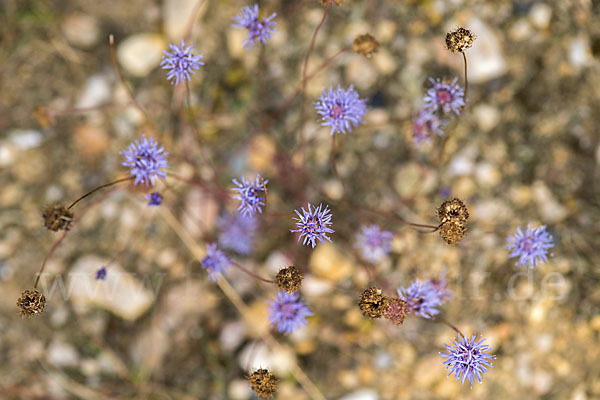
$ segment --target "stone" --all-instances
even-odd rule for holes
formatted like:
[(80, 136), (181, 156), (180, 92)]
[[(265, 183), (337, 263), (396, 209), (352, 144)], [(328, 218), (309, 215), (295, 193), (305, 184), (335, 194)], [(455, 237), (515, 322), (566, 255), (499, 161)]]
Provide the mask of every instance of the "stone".
[(141, 33), (130, 36), (117, 45), (117, 57), (120, 64), (128, 73), (136, 77), (145, 77), (154, 69), (159, 66), (164, 54), (163, 52), (167, 47), (167, 43), (161, 35), (150, 33)]
[(491, 27), (478, 18), (474, 17), (469, 20), (467, 25), (472, 32), (474, 32), (477, 37), (471, 49), (467, 50), (466, 54), (468, 62), (468, 78), (470, 83), (481, 83), (499, 77), (506, 73), (507, 69), (505, 61), (497, 34), (493, 31)]
[(98, 21), (96, 18), (90, 15), (81, 13), (73, 13), (66, 16), (61, 25), (61, 30), (64, 35), (70, 44), (84, 49), (88, 49), (97, 44), (100, 38), (100, 29)]
[(313, 274), (325, 280), (332, 282), (339, 282), (352, 276), (354, 266), (351, 260), (345, 256), (332, 244), (328, 242), (323, 243), (318, 243), (312, 254), (309, 263), (309, 267)]
[(83, 90), (75, 104), (75, 108), (84, 108), (95, 107), (110, 101), (111, 97), (111, 89), (110, 84), (106, 76), (99, 74), (90, 76), (87, 81)]
[(371, 389), (362, 389), (355, 391), (341, 397), (340, 400), (378, 400), (379, 396), (375, 390)]
[(181, 40), (186, 33), (190, 19), (196, 10), (195, 9), (198, 4), (200, 8), (196, 17), (199, 19), (206, 11), (209, 2), (196, 0), (165, 0), (163, 4), (163, 13), (164, 29), (170, 41), (179, 45)]
[(76, 367), (79, 362), (79, 355), (74, 347), (70, 344), (61, 340), (55, 339), (49, 344), (47, 351), (47, 358), (49, 362), (57, 366), (62, 368), (69, 367)]

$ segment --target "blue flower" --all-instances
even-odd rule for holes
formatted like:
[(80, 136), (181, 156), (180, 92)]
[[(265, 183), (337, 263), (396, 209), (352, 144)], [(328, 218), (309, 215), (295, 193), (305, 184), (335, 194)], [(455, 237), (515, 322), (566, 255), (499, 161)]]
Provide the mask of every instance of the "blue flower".
[(310, 243), (314, 249), (316, 242), (317, 238), (321, 243), (325, 243), (323, 239), (327, 239), (331, 243), (331, 239), (326, 234), (335, 232), (327, 226), (332, 226), (331, 220), (332, 216), (327, 205), (323, 211), (321, 204), (313, 209), (310, 203), (308, 203), (308, 212), (302, 206), (302, 215), (298, 210), (294, 210), (298, 216), (298, 218), (294, 217), (293, 219), (297, 220), (296, 225), (299, 229), (290, 230), (293, 232), (300, 232), (299, 241), (304, 235), (303, 245)]
[(276, 23), (272, 21), (276, 15), (275, 13), (271, 14), (268, 18), (259, 19), (259, 7), (257, 3), (253, 6), (247, 6), (242, 9), (241, 13), (233, 18), (236, 23), (232, 25), (234, 27), (247, 29), (249, 33), (249, 37), (243, 42), (243, 46), (247, 51), (251, 50), (255, 42), (261, 42), (266, 45), (267, 39), (271, 38), (272, 33), (277, 32), (273, 27)]
[(360, 232), (356, 234), (356, 241), (353, 247), (361, 249), (362, 257), (367, 261), (375, 263), (384, 258), (391, 250), (391, 241), (393, 237), (393, 233), (389, 231), (381, 231), (379, 225), (373, 224), (369, 226), (362, 225)]
[(223, 248), (232, 250), (240, 254), (248, 255), (252, 251), (254, 239), (258, 225), (257, 219), (253, 217), (249, 217), (238, 214), (232, 215), (225, 215), (219, 218), (217, 222), (217, 226), (220, 231), (218, 238), (218, 242)]
[(163, 198), (161, 194), (157, 192), (153, 192), (145, 196), (149, 201), (147, 205), (148, 206), (159, 206), (162, 204), (162, 200)]
[(207, 243), (207, 249), (206, 256), (202, 260), (201, 267), (209, 270), (209, 278), (214, 281), (218, 280), (217, 279), (218, 275), (225, 273), (227, 268), (231, 265), (231, 261), (227, 257), (222, 251), (218, 249), (216, 243)]
[(247, 181), (242, 175), (241, 179), (241, 183), (235, 179), (232, 180), (234, 184), (239, 187), (234, 187), (233, 190), (239, 194), (235, 197), (233, 199), (242, 201), (238, 209), (244, 216), (253, 216), (257, 213), (262, 213), (261, 207), (266, 204), (262, 201), (262, 197), (258, 196), (258, 191), (264, 191), (269, 180), (262, 180), (259, 174), (257, 176), (255, 182)]
[(277, 325), (277, 331), (284, 333), (289, 334), (307, 324), (306, 317), (311, 316), (312, 312), (308, 308), (307, 304), (299, 298), (299, 293), (293, 293), (291, 294), (281, 289), (277, 294), (273, 302), (271, 302), (268, 310), (270, 315), (269, 314), (270, 326)]
[(164, 146), (158, 147), (158, 143), (152, 137), (148, 141), (143, 134), (141, 142), (137, 140), (129, 145), (127, 151), (124, 150), (120, 152), (125, 156), (125, 160), (122, 165), (130, 168), (130, 176), (135, 177), (134, 184), (136, 185), (141, 182), (148, 186), (149, 184), (154, 185), (157, 177), (161, 178), (165, 178), (166, 174), (160, 169), (165, 168), (169, 168), (165, 157), (169, 154), (164, 152)]
[(335, 92), (331, 86), (328, 91), (324, 90), (318, 101), (314, 103), (317, 113), (321, 115), (322, 119), (322, 125), (331, 127), (330, 135), (332, 135), (336, 132), (341, 132), (345, 134), (352, 129), (351, 124), (356, 127), (363, 122), (362, 118), (367, 109), (365, 99), (360, 99), (358, 94), (354, 89), (352, 85), (346, 90), (342, 89), (339, 85)]
[(453, 293), (451, 290), (447, 289), (447, 282), (445, 276), (446, 271), (444, 270), (440, 278), (438, 279), (429, 279), (425, 282), (430, 285), (435, 292), (437, 297), (442, 304), (451, 297), (452, 297)]
[(482, 344), (486, 339), (482, 339), (476, 342), (476, 337), (474, 334), (470, 340), (458, 333), (458, 340), (452, 340), (452, 345), (445, 345), (448, 353), (440, 353), (441, 356), (447, 360), (442, 363), (450, 372), (448, 376), (454, 374), (454, 378), (460, 380), (462, 384), (468, 379), (471, 389), (474, 381), (482, 383), (482, 374), (487, 374), (487, 367), (492, 367), (490, 360), (495, 359), (495, 355), (487, 354), (490, 350), (490, 346)]
[(464, 104), (464, 91), (457, 83), (457, 78), (455, 78), (449, 83), (437, 79), (429, 78), (429, 81), (434, 85), (427, 92), (426, 96), (424, 98), (425, 104), (425, 108), (433, 112), (440, 111), (447, 114), (448, 113), (453, 112), (460, 116), (460, 111)]
[(172, 53), (165, 50), (163, 58), (160, 65), (164, 69), (169, 70), (167, 74), (167, 79), (171, 81), (171, 83), (176, 85), (185, 80), (191, 80), (191, 75), (205, 63), (200, 61), (203, 57), (203, 55), (193, 56), (191, 51), (194, 47), (190, 45), (186, 49), (183, 39), (180, 46), (169, 44)]
[(536, 228), (531, 228), (531, 223), (529, 223), (525, 232), (519, 227), (514, 235), (507, 238), (508, 245), (504, 247), (512, 251), (509, 257), (520, 257), (516, 264), (525, 268), (529, 267), (536, 268), (538, 263), (547, 261), (547, 251), (554, 246), (553, 238), (546, 230), (546, 225)]
[(425, 318), (429, 319), (440, 312), (436, 307), (437, 307), (443, 304), (443, 300), (440, 296), (440, 292), (428, 281), (413, 281), (408, 288), (402, 287), (397, 291), (401, 299), (405, 301), (407, 304), (408, 311)]
[(96, 271), (96, 280), (105, 280), (107, 273), (107, 271), (106, 266), (101, 266), (101, 268)]
[(413, 123), (412, 127), (415, 144), (419, 145), (423, 143), (430, 143), (433, 135), (436, 134), (440, 136), (445, 135), (441, 128), (443, 125), (443, 121), (439, 119), (439, 117), (430, 110), (423, 108), (413, 119)]

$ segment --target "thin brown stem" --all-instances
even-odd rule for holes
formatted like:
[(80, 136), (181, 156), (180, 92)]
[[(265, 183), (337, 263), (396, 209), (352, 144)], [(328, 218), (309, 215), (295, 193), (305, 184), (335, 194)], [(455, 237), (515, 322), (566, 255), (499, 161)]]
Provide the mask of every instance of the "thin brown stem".
[(332, 166), (336, 179), (341, 183), (344, 190), (345, 192), (345, 186), (343, 181), (340, 177), (339, 173), (338, 172), (336, 160), (335, 156), (336, 150), (336, 143), (335, 139), (336, 135), (335, 132), (332, 136), (331, 154)]
[(389, 218), (390, 217), (396, 219), (401, 222), (407, 225), (419, 228), (431, 229), (431, 233), (436, 231), (442, 226), (440, 225), (434, 226), (436, 225), (423, 224), (415, 223), (408, 221), (394, 213), (388, 213), (362, 205), (356, 205), (361, 209), (365, 210), (365, 211), (381, 215)]
[(468, 91), (468, 83), (467, 64), (467, 60), (465, 52), (462, 52), (464, 63), (464, 77), (465, 83), (464, 100), (464, 104), (463, 109), (466, 107)]
[(198, 17), (203, 5), (204, 5), (205, 1), (206, 0), (199, 0), (194, 7), (191, 13), (187, 22), (185, 31), (184, 32), (183, 38), (186, 42), (188, 40), (191, 34), (192, 29), (195, 22)]
[(106, 103), (98, 105), (86, 107), (81, 107), (62, 110), (56, 110), (48, 109), (48, 113), (53, 117), (57, 116), (61, 116), (71, 114), (82, 113), (99, 110), (113, 108), (119, 108), (128, 106), (133, 104), (131, 101), (126, 103), (120, 104), (110, 103)]
[(254, 273), (241, 265), (235, 261), (231, 260), (232, 265), (239, 269), (250, 276), (264, 282), (273, 284), (276, 282), (275, 281), (264, 278)]
[(131, 101), (136, 107), (144, 116), (147, 122), (153, 125), (151, 120), (148, 114), (144, 108), (137, 102), (131, 89), (127, 84), (122, 74), (116, 55), (114, 37), (111, 33), (109, 36), (109, 44), (111, 60), (113, 65), (114, 70), (117, 75), (120, 82), (126, 90), (129, 97)]
[(79, 202), (92, 194), (99, 190), (119, 183), (133, 179), (132, 175), (131, 177), (122, 178), (112, 182), (99, 186), (83, 195), (77, 199), (66, 208), (70, 210), (73, 207)]
[(303, 151), (304, 135), (305, 104), (306, 88), (306, 80), (308, 63), (316, 42), (316, 39), (321, 28), (326, 18), (327, 14), (330, 5), (331, 4), (327, 3), (324, 8), (323, 15), (312, 36), (308, 51), (304, 60), (302, 71), (302, 96), (301, 105), (300, 138), (300, 147)]
[(464, 336), (460, 330), (454, 325), (442, 317), (438, 316), (437, 316), (433, 319), (443, 323), (449, 327), (462, 336)]

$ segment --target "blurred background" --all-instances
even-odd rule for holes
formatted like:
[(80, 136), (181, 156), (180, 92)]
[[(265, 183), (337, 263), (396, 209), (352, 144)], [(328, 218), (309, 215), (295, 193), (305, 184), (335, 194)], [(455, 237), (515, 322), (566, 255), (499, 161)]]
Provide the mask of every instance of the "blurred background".
[[(242, 49), (247, 32), (230, 26), (246, 2), (236, 1), (148, 0), (3, 0), (0, 4), (0, 80), (0, 398), (5, 399), (255, 399), (244, 377), (254, 368), (268, 367), (281, 379), (277, 399), (310, 399), (300, 369), (327, 399), (600, 399), (600, 274), (598, 267), (600, 244), (600, 2), (588, 0), (556, 1), (419, 1), (349, 0), (329, 9), (309, 63), (309, 72), (351, 43), (357, 35), (370, 32), (382, 46), (370, 59), (347, 50), (307, 83), (304, 115), (299, 96), (281, 109), (297, 88), (310, 40), (324, 13), (319, 0), (259, 1), (262, 13), (276, 13), (276, 33), (264, 48)], [(231, 200), (231, 179), (258, 174), (269, 180), (268, 206), (260, 221), (249, 255), (230, 254), (233, 259), (259, 275), (272, 278), (280, 268), (294, 264), (305, 272), (302, 294), (314, 314), (307, 327), (286, 337), (268, 326), (267, 306), (278, 290), (233, 268), (225, 275), (233, 290), (227, 294), (199, 266), (207, 242), (217, 240), (219, 217), (236, 212), (237, 202)], [(439, 278), (444, 272), (454, 296), (441, 309), (441, 315), (465, 333), (482, 335), (497, 357), (482, 383), (469, 388), (446, 374), (439, 354), (456, 334), (449, 326), (412, 315), (400, 326), (363, 317), (356, 304), (362, 290), (377, 283), (389, 297), (416, 278)], [(143, 133), (156, 138), (167, 148), (172, 176), (158, 186), (165, 198), (162, 206), (148, 209), (145, 188), (121, 186), (95, 195), (76, 207), (76, 215), (84, 214), (51, 257), (40, 285), (48, 299), (45, 313), (23, 320), (15, 303), (23, 290), (30, 289), (45, 256), (61, 234), (44, 230), (40, 212), (46, 204), (67, 203), (99, 185), (126, 175), (119, 152)], [(478, 38), (467, 54), (469, 69), (469, 102), (440, 155), (441, 139), (416, 147), (412, 137), (412, 117), (422, 104), (429, 77), (453, 79), (464, 85), (462, 56), (445, 50), (444, 34), (460, 25), (472, 30)], [(353, 85), (369, 103), (364, 125), (336, 138), (337, 179), (331, 167), (331, 137), (311, 105), (324, 88)], [(467, 237), (457, 246), (446, 245), (437, 233), (424, 234), (388, 217), (392, 213), (414, 222), (436, 224), (436, 209), (447, 196), (464, 199), (471, 215)], [(529, 223), (545, 225), (556, 241), (549, 261), (532, 270), (519, 270), (505, 248), (507, 236)], [(309, 202), (330, 204), (333, 214), (333, 243), (303, 248), (291, 232), (293, 211)], [(191, 78), (188, 109), (184, 86), (171, 86), (159, 66), (164, 49), (185, 37), (207, 64)], [(372, 223), (394, 232), (392, 253), (377, 265), (366, 265), (352, 246), (360, 225)], [(132, 104), (111, 63), (108, 35), (113, 33), (121, 72), (147, 116)], [(306, 134), (305, 159), (298, 156), (299, 130)], [(108, 281), (95, 281), (95, 270), (108, 264)]]

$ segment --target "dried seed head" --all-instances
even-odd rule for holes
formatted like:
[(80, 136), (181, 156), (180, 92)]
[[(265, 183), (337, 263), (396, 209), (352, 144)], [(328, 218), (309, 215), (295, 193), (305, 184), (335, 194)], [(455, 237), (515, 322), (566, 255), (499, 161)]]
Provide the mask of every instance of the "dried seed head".
[(278, 287), (287, 292), (291, 294), (299, 290), (301, 286), (303, 277), (302, 273), (294, 266), (290, 266), (282, 269), (276, 274), (276, 280)]
[(449, 244), (453, 245), (458, 243), (463, 238), (466, 233), (466, 221), (457, 220), (453, 221), (449, 221), (443, 224), (439, 229), (440, 235), (448, 245)]
[(384, 317), (392, 322), (397, 325), (399, 325), (403, 323), (408, 313), (408, 310), (406, 302), (400, 299), (396, 298), (390, 298), (389, 301), (389, 305), (384, 315)]
[(381, 294), (381, 290), (375, 287), (372, 287), (365, 290), (362, 294), (358, 305), (364, 315), (374, 319), (382, 317), (386, 312), (389, 307), (390, 299), (386, 297)]
[(252, 389), (259, 397), (268, 398), (272, 397), (276, 390), (278, 379), (266, 369), (258, 369), (251, 374), (247, 379), (251, 384)]
[(365, 56), (369, 59), (373, 53), (377, 52), (379, 44), (373, 36), (367, 33), (362, 35), (357, 36), (353, 43), (353, 50), (357, 53)]
[(449, 221), (456, 221), (458, 220), (466, 222), (469, 217), (469, 214), (466, 206), (458, 197), (453, 199), (444, 201), (438, 209), (437, 213), (441, 223), (443, 224)]
[(43, 107), (38, 107), (34, 110), (33, 115), (40, 126), (45, 129), (55, 124), (55, 118), (50, 109)]
[(73, 214), (70, 210), (65, 207), (61, 205), (55, 204), (57, 205), (52, 205), (45, 208), (42, 214), (44, 220), (44, 224), (46, 228), (53, 231), (64, 230), (69, 230), (71, 226), (73, 219)]
[(446, 43), (447, 49), (454, 53), (462, 53), (471, 47), (473, 43), (476, 38), (474, 34), (470, 31), (461, 27), (446, 34)]
[(17, 301), (17, 305), (21, 310), (21, 315), (29, 317), (43, 312), (45, 307), (46, 301), (45, 296), (38, 291), (39, 290), (25, 290), (22, 294)]

